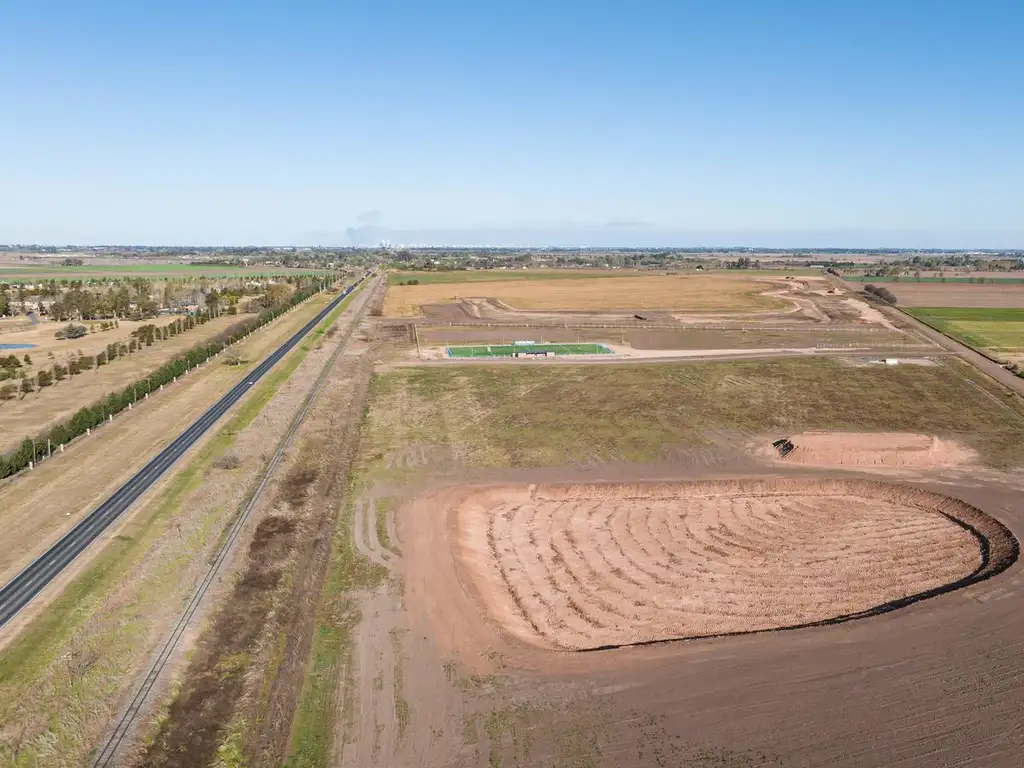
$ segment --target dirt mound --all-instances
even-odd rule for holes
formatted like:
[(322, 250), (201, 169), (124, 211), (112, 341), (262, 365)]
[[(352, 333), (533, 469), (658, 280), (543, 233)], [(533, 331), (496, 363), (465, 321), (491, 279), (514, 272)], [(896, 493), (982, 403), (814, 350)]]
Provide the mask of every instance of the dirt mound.
[(948, 467), (973, 464), (977, 458), (975, 452), (953, 441), (926, 435), (910, 433), (868, 433), (806, 432), (787, 438), (791, 446), (781, 452), (778, 446), (762, 447), (761, 453), (783, 458), (788, 462), (821, 467), (883, 467), (926, 468)]
[(463, 573), (488, 614), (514, 637), (544, 647), (576, 650), (793, 627), (850, 619), (889, 610), (968, 580), (985, 566), (990, 545), (978, 526), (999, 525), (974, 508), (945, 496), (876, 481), (788, 480), (721, 481), (665, 484), (600, 484), (544, 487), (495, 486), (468, 496), (454, 513), (456, 555)]

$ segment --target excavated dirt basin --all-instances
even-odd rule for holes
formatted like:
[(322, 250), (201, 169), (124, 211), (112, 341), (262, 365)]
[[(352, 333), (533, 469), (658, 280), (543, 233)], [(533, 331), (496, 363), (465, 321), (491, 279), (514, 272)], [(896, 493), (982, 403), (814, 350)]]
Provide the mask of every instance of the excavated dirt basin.
[(535, 646), (566, 650), (584, 650), (832, 623), (882, 613), (987, 577), (1012, 562), (1015, 539), (1003, 526), (978, 509), (951, 497), (895, 484), (861, 480), (747, 479), (699, 482), (544, 486), (506, 485), (485, 487), (465, 497), (452, 514), (455, 552), (461, 579), (469, 580), (487, 615), (510, 635)]

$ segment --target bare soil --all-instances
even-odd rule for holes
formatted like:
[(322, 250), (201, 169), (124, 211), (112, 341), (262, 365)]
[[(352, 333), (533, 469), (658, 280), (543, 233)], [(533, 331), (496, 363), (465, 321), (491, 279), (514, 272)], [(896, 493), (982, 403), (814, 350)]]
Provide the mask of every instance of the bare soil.
[(911, 307), (978, 307), (1001, 308), (1024, 308), (1024, 284), (974, 284), (952, 283), (941, 284), (929, 283), (884, 283), (884, 287), (888, 288), (896, 295), (899, 305)]
[(887, 432), (883, 433), (831, 432), (812, 432), (799, 433), (789, 438), (794, 447), (782, 457), (775, 448), (762, 443), (759, 454), (779, 458), (786, 462), (823, 467), (877, 467), (922, 468), (959, 467), (978, 463), (978, 457), (976, 452), (954, 440), (919, 434)]
[(492, 299), (510, 307), (525, 310), (678, 310), (696, 311), (770, 309), (779, 305), (774, 299), (761, 295), (772, 287), (772, 280), (738, 275), (613, 277), (598, 279), (572, 279), (451, 283), (433, 283), (390, 287), (384, 307), (386, 316), (415, 316), (424, 305), (458, 303), (460, 299)]
[(660, 640), (743, 633), (808, 624), (854, 615), (957, 581), (973, 572), (983, 562), (979, 542), (972, 533), (940, 513), (957, 511), (957, 502), (934, 495), (876, 484), (787, 480), (661, 484), (489, 487), (465, 499), (454, 513), (456, 554), (489, 616), (515, 637), (545, 647), (576, 650), (647, 643)]

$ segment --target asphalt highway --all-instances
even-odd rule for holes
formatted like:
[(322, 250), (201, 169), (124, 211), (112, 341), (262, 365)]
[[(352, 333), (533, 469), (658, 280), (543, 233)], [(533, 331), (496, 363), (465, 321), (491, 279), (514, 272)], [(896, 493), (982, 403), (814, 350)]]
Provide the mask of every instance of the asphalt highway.
[(0, 627), (4, 626), (116, 520), (127, 510), (236, 403), (278, 362), (363, 282), (373, 276), (369, 273), (347, 288), (325, 308), (257, 366), (249, 375), (236, 385), (124, 484), (51, 547), (0, 590)]

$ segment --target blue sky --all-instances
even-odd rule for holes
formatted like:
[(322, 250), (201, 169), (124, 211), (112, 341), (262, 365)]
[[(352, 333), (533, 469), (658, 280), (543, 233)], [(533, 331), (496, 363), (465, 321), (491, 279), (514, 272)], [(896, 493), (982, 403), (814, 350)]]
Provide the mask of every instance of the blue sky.
[(1024, 3), (932, 0), (873, 2), (712, 2), (386, 2), (61, 2), (0, 0), (0, 242), (204, 244), (355, 244), (380, 240), (444, 244), (722, 245), (1024, 247), (1024, 45)]

